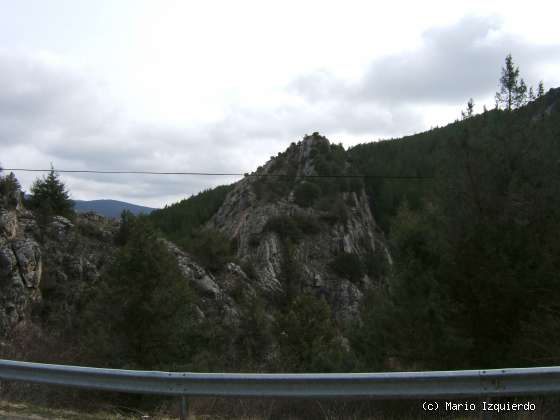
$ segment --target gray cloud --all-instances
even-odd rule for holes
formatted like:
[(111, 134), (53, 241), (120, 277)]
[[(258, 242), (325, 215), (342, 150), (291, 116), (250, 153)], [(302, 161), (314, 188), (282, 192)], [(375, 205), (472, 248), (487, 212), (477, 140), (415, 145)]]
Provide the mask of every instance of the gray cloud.
[[(101, 96), (102, 89), (78, 71), (61, 65), (54, 65), (40, 58), (27, 55), (1, 53), (0, 58), (0, 133), (1, 163), (7, 167), (48, 168), (51, 161), (58, 169), (105, 169), (171, 171), (183, 171), (242, 172), (243, 159), (228, 159), (236, 154), (235, 144), (221, 144), (201, 135), (205, 129), (173, 129), (163, 126), (140, 124), (129, 121), (110, 102)], [(232, 182), (232, 178), (204, 177), (197, 178), (153, 176), (62, 174), (75, 198), (115, 198), (135, 200), (152, 205), (159, 205), (168, 200), (177, 200), (208, 187), (222, 183)], [(36, 174), (22, 173), (17, 174), (25, 188), (29, 188)]]
[[(470, 17), (452, 26), (430, 30), (424, 34), (422, 46), (411, 52), (382, 57), (372, 61), (359, 80), (354, 82), (342, 81), (326, 70), (308, 73), (294, 80), (288, 87), (292, 101), (266, 108), (236, 105), (219, 121), (182, 127), (140, 123), (128, 119), (104, 94), (104, 88), (84, 73), (67, 66), (56, 64), (37, 56), (0, 52), (0, 160), (6, 166), (48, 167), (50, 162), (62, 169), (118, 169), (166, 171), (243, 172), (252, 170), (305, 134), (318, 131), (335, 141), (338, 134), (364, 141), (410, 133), (424, 129), (423, 105), (457, 105), (459, 110), (467, 98), (491, 94), (496, 88), (504, 57), (510, 50), (529, 83), (535, 83), (543, 64), (558, 62), (560, 47), (531, 45), (500, 32), (500, 23), (494, 19)], [(154, 206), (178, 200), (209, 187), (234, 181), (235, 177), (134, 176), (84, 175), (63, 175), (75, 199), (116, 198)], [(17, 174), (27, 188), (35, 175)]]
[(451, 105), (464, 102), (470, 97), (486, 96), (496, 91), (501, 68), (506, 54), (511, 52), (516, 62), (520, 65), (521, 75), (530, 82), (539, 80), (538, 68), (544, 63), (557, 61), (560, 57), (560, 45), (532, 45), (520, 39), (501, 33), (499, 20), (487, 17), (466, 17), (453, 26), (431, 29), (423, 34), (423, 45), (417, 50), (378, 58), (371, 63), (361, 79), (355, 83), (344, 82), (322, 71), (303, 76), (290, 85), (291, 89), (313, 102), (320, 100), (344, 100), (350, 103), (361, 102), (374, 102), (388, 105), (413, 104), (444, 104)]

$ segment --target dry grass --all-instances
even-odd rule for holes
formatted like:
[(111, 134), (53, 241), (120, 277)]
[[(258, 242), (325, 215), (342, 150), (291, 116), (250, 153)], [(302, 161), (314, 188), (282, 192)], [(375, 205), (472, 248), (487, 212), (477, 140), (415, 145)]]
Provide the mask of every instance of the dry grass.
[[(188, 420), (313, 420), (374, 420), (401, 419), (405, 420), (428, 419), (447, 419), (462, 420), (483, 419), (488, 418), (483, 416), (480, 412), (466, 416), (449, 413), (445, 415), (439, 414), (423, 413), (420, 407), (413, 413), (405, 407), (405, 409), (390, 415), (381, 412), (375, 413), (359, 413), (360, 409), (350, 402), (342, 402), (337, 405), (328, 403), (308, 401), (306, 405), (292, 404), (286, 401), (270, 400), (239, 400), (226, 402), (222, 399), (193, 399), (190, 405), (192, 411)], [(160, 406), (159, 410), (149, 413), (121, 406), (108, 406), (98, 411), (85, 411), (54, 408), (23, 402), (18, 403), (0, 400), (0, 419), (21, 420), (27, 419), (40, 420), (50, 419), (69, 420), (118, 420), (149, 419), (168, 420), (178, 418), (178, 404), (176, 400), (170, 400)], [(554, 418), (559, 418), (549, 411), (540, 409), (535, 413), (506, 413), (489, 418), (493, 418), (509, 420), (542, 420)], [(219, 414), (214, 411), (224, 409), (223, 403), (230, 406), (231, 410)], [(389, 407), (383, 407), (385, 411)]]
[(131, 414), (129, 413), (126, 414), (117, 408), (111, 410), (95, 412), (84, 412), (73, 410), (58, 409), (26, 403), (14, 403), (6, 401), (0, 401), (0, 418), (5, 419), (28, 419), (41, 420), (45, 419), (76, 420), (120, 420), (137, 419), (142, 418), (142, 413)]

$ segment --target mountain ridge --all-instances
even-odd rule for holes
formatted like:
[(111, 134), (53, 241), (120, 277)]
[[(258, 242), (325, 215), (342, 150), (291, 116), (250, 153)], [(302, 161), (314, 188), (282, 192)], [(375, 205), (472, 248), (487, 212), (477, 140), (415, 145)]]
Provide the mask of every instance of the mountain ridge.
[(111, 199), (97, 199), (95, 200), (73, 200), (74, 204), (74, 209), (78, 212), (82, 213), (90, 211), (109, 218), (118, 218), (122, 212), (122, 211), (127, 210), (131, 212), (135, 215), (142, 214), (148, 214), (157, 209), (117, 200)]

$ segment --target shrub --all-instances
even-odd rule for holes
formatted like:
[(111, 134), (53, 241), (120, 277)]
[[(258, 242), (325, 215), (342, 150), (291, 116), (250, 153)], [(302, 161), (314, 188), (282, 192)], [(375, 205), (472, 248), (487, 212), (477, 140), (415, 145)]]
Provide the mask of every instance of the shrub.
[(293, 242), (298, 242), (306, 235), (316, 234), (320, 232), (320, 226), (318, 221), (314, 217), (303, 215), (294, 215), (292, 216), (280, 216), (270, 219), (266, 224), (264, 228), (265, 231), (272, 231), (279, 235), (282, 240), (289, 240)]
[(294, 191), (294, 199), (296, 204), (302, 207), (308, 207), (312, 206), (316, 199), (320, 197), (321, 193), (321, 189), (316, 183), (304, 181), (297, 185)]
[(358, 281), (362, 278), (365, 272), (362, 262), (360, 258), (357, 254), (353, 253), (348, 253), (344, 252), (335, 257), (335, 258), (330, 264), (330, 266), (337, 275), (341, 277), (346, 278), (353, 282)]
[(321, 218), (331, 225), (338, 223), (345, 223), (348, 218), (348, 213), (346, 205), (342, 199), (339, 197), (335, 200), (325, 201), (327, 213), (321, 216)]
[(381, 278), (386, 276), (389, 272), (390, 267), (384, 249), (383, 250), (379, 244), (374, 251), (365, 257), (365, 262), (364, 266), (366, 273), (370, 276), (374, 278)]
[(215, 273), (221, 270), (227, 262), (232, 260), (234, 255), (234, 251), (232, 243), (223, 233), (215, 229), (201, 229), (196, 232), (187, 241), (178, 243), (188, 251), (195, 255), (201, 264), (206, 268)]
[(270, 346), (274, 343), (274, 338), (272, 334), (270, 322), (267, 316), (267, 309), (264, 302), (255, 296), (246, 305), (246, 309), (242, 312), (239, 327), (240, 333), (236, 338), (236, 346), (243, 364), (250, 367), (261, 364), (269, 353)]
[(279, 344), (281, 369), (291, 371), (322, 372), (344, 371), (351, 369), (351, 360), (350, 356), (343, 346), (338, 336), (336, 326), (329, 306), (325, 300), (305, 293), (293, 301), (284, 315), (279, 316), (276, 327)]
[(241, 262), (240, 266), (243, 271), (247, 276), (249, 278), (254, 280), (257, 279), (257, 273), (255, 267), (254, 262), (252, 258), (247, 258)]

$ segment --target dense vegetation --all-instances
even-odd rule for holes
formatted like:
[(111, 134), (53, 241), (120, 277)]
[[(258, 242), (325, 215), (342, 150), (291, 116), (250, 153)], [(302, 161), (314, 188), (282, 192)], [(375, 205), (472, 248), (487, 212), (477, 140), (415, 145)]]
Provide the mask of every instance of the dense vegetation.
[(149, 369), (186, 369), (190, 367), (187, 363), (205, 343), (203, 323), (196, 315), (194, 308), (195, 298), (180, 272), (173, 256), (157, 238), (157, 234), (143, 218), (131, 218), (121, 225), (121, 230), (127, 230), (120, 237), (124, 244), (110, 270), (84, 296), (83, 309), (75, 333), (81, 335), (84, 345), (83, 352), (99, 363), (121, 368), (123, 367)]
[(316, 132), (309, 136), (313, 141), (309, 154), (306, 158), (309, 170), (317, 177), (303, 179), (297, 171), (301, 162), (300, 148), (294, 143), (285, 151), (272, 158), (270, 165), (265, 173), (263, 168), (259, 167), (254, 175), (265, 175), (257, 178), (253, 185), (257, 198), (266, 202), (273, 202), (286, 196), (293, 190), (295, 203), (304, 208), (315, 207), (324, 210), (328, 210), (332, 208), (338, 194), (342, 192), (359, 191), (363, 185), (361, 178), (352, 178), (347, 175), (357, 175), (354, 167), (348, 165), (347, 153), (341, 144), (330, 144), (326, 138)]
[[(508, 96), (503, 107), (474, 116), (465, 112), (463, 121), (419, 135), (399, 140), (359, 146), (349, 151), (362, 170), (396, 174), (433, 175), (433, 179), (414, 189), (410, 183), (369, 181), (367, 186), (378, 205), (376, 212), (390, 232), (395, 260), (393, 272), (387, 285), (370, 294), (363, 305), (363, 323), (356, 331), (353, 343), (366, 369), (387, 369), (389, 361), (402, 368), (482, 368), (558, 364), (559, 341), (555, 339), (558, 326), (560, 243), (557, 233), (560, 226), (560, 91), (556, 89), (528, 104), (514, 95)], [(514, 82), (513, 89), (527, 89)]]
[(213, 271), (217, 271), (222, 267), (226, 260), (230, 259), (233, 253), (233, 247), (229, 240), (217, 231), (202, 227), (219, 208), (232, 186), (220, 186), (215, 188), (206, 190), (196, 195), (160, 210), (153, 211), (149, 217), (150, 221), (168, 238), (184, 249), (195, 255), (204, 266)]

